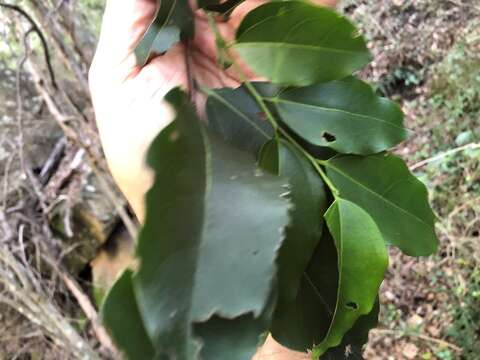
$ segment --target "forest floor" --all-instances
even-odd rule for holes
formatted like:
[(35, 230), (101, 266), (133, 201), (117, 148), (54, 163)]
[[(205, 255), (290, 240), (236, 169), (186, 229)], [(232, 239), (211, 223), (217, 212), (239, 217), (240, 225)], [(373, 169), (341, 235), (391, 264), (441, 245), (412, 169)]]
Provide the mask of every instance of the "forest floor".
[[(343, 0), (341, 8), (364, 32), (374, 56), (374, 62), (360, 74), (376, 86), (379, 93), (400, 102), (406, 116), (406, 125), (411, 131), (411, 138), (395, 150), (407, 160), (412, 170), (429, 186), (431, 203), (438, 218), (437, 231), (442, 245), (435, 256), (418, 259), (407, 257), (392, 249), (388, 276), (382, 286), (380, 324), (372, 333), (365, 354), (367, 360), (436, 359), (444, 360), (455, 359), (478, 360), (480, 351), (480, 6), (471, 0)], [(61, 256), (78, 277), (86, 292), (92, 294), (89, 274), (84, 272), (99, 243), (105, 243), (110, 234), (125, 236), (124, 231), (115, 227), (114, 206), (88, 164), (79, 163), (81, 150), (67, 146), (64, 162), (70, 173), (60, 174), (55, 189), (56, 198), (51, 219), (57, 221), (59, 237), (68, 240), (67, 249)], [(29, 210), (28, 200), (16, 198), (21, 194), (32, 192), (25, 187), (14, 140), (17, 127), (15, 121), (18, 111), (14, 70), (18, 58), (13, 63), (3, 62), (0, 46), (0, 102), (6, 105), (0, 109), (0, 183), (3, 189), (7, 183), (14, 197), (0, 199), (13, 213), (21, 207)], [(40, 328), (15, 310), (0, 305), (0, 359), (52, 359), (65, 358), (62, 347), (51, 334), (45, 335)], [(34, 88), (25, 85), (23, 95), (25, 144), (33, 167), (39, 171), (51, 155), (52, 150), (61, 138), (62, 131), (50, 117)], [(55, 309), (72, 320), (73, 328), (94, 347), (99, 345), (92, 342), (92, 329), (85, 326), (86, 320), (76, 309), (76, 301), (56, 275), (49, 274), (46, 282), (40, 286), (47, 289), (46, 298), (52, 299), (55, 293)], [(79, 0), (96, 33), (98, 29), (102, 0)], [(0, 227), (0, 234), (9, 230)], [(2, 219), (0, 214), (0, 225), (6, 224)]]
[(438, 218), (437, 231), (442, 245), (438, 254), (428, 258), (414, 259), (391, 250), (390, 268), (387, 278), (382, 287), (380, 327), (371, 333), (370, 342), (365, 354), (367, 359), (478, 359), (480, 351), (480, 105), (480, 7), (471, 1), (411, 1), (405, 0), (367, 1), (344, 1), (344, 11), (362, 26), (375, 57), (372, 65), (362, 73), (365, 78), (375, 83), (380, 93), (400, 102), (406, 115), (406, 125), (412, 132), (409, 140), (397, 148), (396, 152), (408, 161), (411, 168), (428, 186), (433, 207)]

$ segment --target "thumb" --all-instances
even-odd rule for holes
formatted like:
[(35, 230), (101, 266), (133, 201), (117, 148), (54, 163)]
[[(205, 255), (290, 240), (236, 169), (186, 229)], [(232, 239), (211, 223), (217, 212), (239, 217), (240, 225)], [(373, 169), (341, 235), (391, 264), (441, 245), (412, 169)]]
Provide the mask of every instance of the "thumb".
[(132, 71), (136, 68), (136, 61), (134, 53), (135, 48), (142, 38), (155, 16), (157, 8), (157, 0), (107, 0), (99, 41), (92, 68), (93, 67), (100, 72), (109, 71), (114, 71), (119, 76), (123, 77), (122, 81), (129, 76)]

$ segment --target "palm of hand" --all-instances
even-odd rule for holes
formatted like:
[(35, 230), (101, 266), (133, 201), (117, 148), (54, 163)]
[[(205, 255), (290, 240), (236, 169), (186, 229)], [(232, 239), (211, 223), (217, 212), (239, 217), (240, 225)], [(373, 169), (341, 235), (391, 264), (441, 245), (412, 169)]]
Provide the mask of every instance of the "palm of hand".
[[(151, 58), (149, 62), (141, 68), (137, 66), (133, 51), (151, 22), (156, 10), (156, 0), (112, 0), (107, 4), (98, 48), (90, 72), (90, 86), (103, 148), (112, 173), (120, 188), (128, 199), (139, 219), (143, 220), (143, 196), (151, 184), (152, 176), (144, 164), (144, 157), (149, 145), (158, 132), (172, 120), (173, 114), (163, 99), (166, 93), (173, 88), (178, 86), (186, 88), (188, 83), (186, 70), (185, 49), (179, 44), (175, 46), (164, 55)], [(190, 48), (191, 66), (191, 75), (198, 84), (214, 88), (227, 86), (235, 87), (240, 83), (231, 71), (224, 71), (217, 66), (215, 38), (202, 11), (195, 10), (196, 36)], [(264, 1), (248, 0), (236, 9), (228, 22), (219, 23), (218, 28), (226, 40), (232, 40), (236, 29), (244, 15)]]

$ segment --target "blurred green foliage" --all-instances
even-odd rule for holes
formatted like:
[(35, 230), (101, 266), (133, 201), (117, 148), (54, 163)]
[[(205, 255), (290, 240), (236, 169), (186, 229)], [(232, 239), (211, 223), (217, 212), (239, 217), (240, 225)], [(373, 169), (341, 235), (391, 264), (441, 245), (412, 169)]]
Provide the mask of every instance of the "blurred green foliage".
[(79, 0), (78, 3), (79, 8), (79, 12), (86, 20), (86, 24), (91, 32), (97, 36), (99, 35), (100, 31), (101, 21), (103, 13), (103, 10), (105, 6), (105, 0)]

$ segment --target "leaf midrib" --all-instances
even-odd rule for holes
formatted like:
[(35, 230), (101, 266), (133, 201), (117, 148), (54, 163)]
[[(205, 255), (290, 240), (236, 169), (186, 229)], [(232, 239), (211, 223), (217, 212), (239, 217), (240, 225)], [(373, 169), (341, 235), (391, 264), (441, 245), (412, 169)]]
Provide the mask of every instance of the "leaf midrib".
[(329, 314), (329, 315), (333, 316), (333, 312), (329, 305), (320, 292), (315, 285), (310, 277), (307, 272), (304, 272), (303, 275), (306, 279), (309, 284), (314, 291), (317, 296), (320, 300), (321, 304), (322, 303)]
[(362, 183), (356, 180), (355, 179), (339, 169), (327, 161), (325, 164), (328, 168), (329, 167), (353, 183), (357, 185), (381, 200), (381, 201), (386, 203), (397, 209), (401, 212), (413, 218), (424, 225), (430, 227), (425, 221), (414, 214), (399, 206), (388, 199), (383, 197)]
[(263, 135), (267, 140), (271, 137), (253, 121), (224, 98), (214, 91), (207, 91), (207, 94), (220, 102), (225, 106), (231, 110), (240, 117), (247, 122)]
[(352, 51), (343, 49), (331, 48), (320, 46), (303, 44), (287, 43), (282, 43), (267, 41), (263, 42), (239, 42), (233, 46), (236, 48), (241, 47), (263, 46), (278, 47), (297, 48), (311, 50), (319, 52), (323, 51), (326, 52), (331, 52), (347, 54), (352, 55), (365, 54), (369, 54), (366, 52), (361, 50), (357, 51)]
[(329, 112), (336, 112), (345, 114), (350, 116), (364, 118), (383, 123), (390, 126), (401, 130), (406, 131), (404, 127), (398, 125), (387, 121), (377, 117), (356, 113), (341, 109), (331, 108), (315, 105), (288, 100), (278, 97), (271, 100), (272, 101), (278, 103), (293, 104), (301, 107), (305, 107), (309, 108), (318, 109)]

